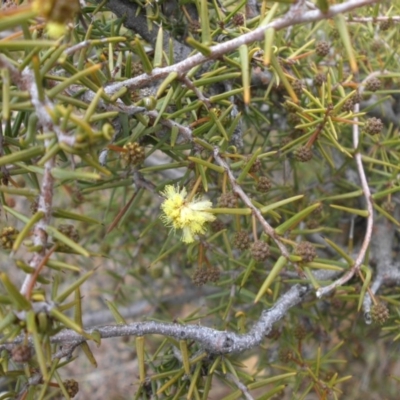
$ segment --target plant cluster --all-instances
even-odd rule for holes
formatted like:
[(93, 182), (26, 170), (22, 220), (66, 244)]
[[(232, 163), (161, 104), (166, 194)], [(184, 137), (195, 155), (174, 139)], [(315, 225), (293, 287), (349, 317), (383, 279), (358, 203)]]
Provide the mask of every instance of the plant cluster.
[(111, 368), (108, 356), (96, 352), (92, 344), (103, 347), (109, 338), (126, 337), (125, 347), (108, 350), (116, 356), (134, 352), (136, 367), (129, 379), (118, 380), (115, 373), (104, 398), (155, 399), (309, 399), (352, 399), (359, 395), (392, 398), (399, 392), (391, 343), (400, 338), (398, 317), (400, 272), (398, 257), (400, 128), (399, 84), (400, 80), (400, 3), (374, 0), (304, 1), (110, 0), (7, 0), (0, 10), (0, 81), (1, 91), (0, 160), (1, 244), (0, 303), (0, 399), (88, 398), (94, 394), (81, 371), (83, 357), (93, 367), (104, 365)]

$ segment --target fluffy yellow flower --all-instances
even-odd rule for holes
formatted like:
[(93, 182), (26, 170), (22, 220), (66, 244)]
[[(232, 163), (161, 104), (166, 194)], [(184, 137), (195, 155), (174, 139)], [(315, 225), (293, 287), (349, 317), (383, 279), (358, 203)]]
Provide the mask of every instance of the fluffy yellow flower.
[(169, 184), (162, 193), (165, 199), (161, 206), (164, 214), (161, 218), (167, 226), (171, 226), (174, 230), (179, 229), (183, 229), (182, 241), (186, 243), (193, 243), (195, 234), (202, 234), (206, 232), (205, 223), (215, 220), (215, 216), (206, 210), (210, 209), (213, 205), (210, 201), (203, 199), (194, 197), (192, 200), (186, 200), (187, 192), (185, 188), (180, 189)]
[(80, 5), (79, 0), (34, 0), (31, 8), (47, 21), (46, 30), (49, 36), (56, 39), (62, 36), (67, 30), (66, 24), (74, 18), (76, 14), (80, 12)]
[(46, 31), (48, 34), (50, 38), (57, 39), (59, 38), (66, 33), (67, 28), (65, 24), (60, 23), (56, 22), (51, 22), (51, 21), (46, 24)]

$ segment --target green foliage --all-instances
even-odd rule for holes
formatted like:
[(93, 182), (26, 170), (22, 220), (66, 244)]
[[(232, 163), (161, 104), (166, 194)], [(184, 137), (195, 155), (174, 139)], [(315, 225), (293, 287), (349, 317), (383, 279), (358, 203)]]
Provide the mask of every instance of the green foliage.
[[(95, 352), (92, 343), (102, 346), (109, 337), (132, 336), (121, 353), (134, 349), (137, 363), (123, 399), (220, 399), (333, 398), (394, 398), (398, 392), (394, 366), (383, 363), (394, 356), (389, 343), (399, 339), (398, 288), (397, 246), (400, 141), (399, 82), (400, 5), (373, 1), (353, 14), (337, 12), (337, 2), (317, 1), (320, 17), (311, 19), (308, 2), (299, 13), (294, 2), (172, 1), (86, 1), (76, 16), (77, 1), (39, 0), (3, 5), (0, 14), (0, 70), (1, 74), (0, 177), (2, 267), (0, 297), (0, 379), (4, 392), (0, 398), (42, 399), (74, 397), (78, 389), (75, 381), (67, 379), (86, 357), (92, 367), (110, 364), (105, 356)], [(256, 322), (270, 314), (274, 318), (248, 347), (240, 342)], [(232, 332), (231, 345), (205, 345), (214, 332)], [(279, 303), (297, 284), (304, 288), (305, 296)], [(98, 296), (106, 296), (105, 304), (96, 314)], [(195, 329), (209, 326), (207, 341)], [(129, 324), (132, 320), (151, 321), (152, 325)], [(85, 386), (84, 373), (72, 376)], [(325, 19), (326, 12), (333, 12), (332, 19)]]

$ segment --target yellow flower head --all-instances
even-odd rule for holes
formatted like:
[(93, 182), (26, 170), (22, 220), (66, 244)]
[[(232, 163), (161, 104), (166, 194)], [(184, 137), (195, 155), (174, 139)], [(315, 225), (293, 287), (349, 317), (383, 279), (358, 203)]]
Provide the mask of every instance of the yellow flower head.
[(56, 22), (51, 22), (51, 21), (46, 24), (46, 31), (48, 34), (50, 38), (57, 39), (66, 33), (67, 28), (65, 24), (60, 23)]
[(54, 38), (58, 38), (64, 34), (67, 29), (66, 24), (74, 18), (76, 14), (80, 12), (80, 5), (79, 0), (34, 0), (31, 8), (47, 21), (46, 30), (50, 37)]
[(165, 225), (170, 226), (174, 229), (183, 229), (182, 241), (186, 243), (190, 243), (194, 241), (194, 234), (202, 234), (206, 232), (205, 223), (215, 220), (215, 216), (206, 210), (212, 208), (212, 203), (207, 200), (195, 197), (190, 200), (186, 199), (187, 193), (185, 188), (180, 189), (169, 184), (162, 193), (165, 199), (161, 206), (164, 214), (161, 218), (165, 224)]

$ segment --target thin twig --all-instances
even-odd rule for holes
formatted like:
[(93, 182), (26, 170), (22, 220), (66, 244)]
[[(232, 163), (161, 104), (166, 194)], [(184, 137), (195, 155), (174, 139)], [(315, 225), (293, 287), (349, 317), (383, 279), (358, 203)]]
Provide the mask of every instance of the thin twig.
[[(53, 157), (45, 162), (44, 167), (44, 171), (38, 203), (38, 210), (43, 212), (44, 216), (39, 222), (34, 225), (33, 232), (33, 239), (34, 245), (41, 249), (34, 254), (30, 262), (30, 266), (37, 270), (45, 262), (46, 256), (47, 235), (46, 230), (52, 216), (52, 208), (54, 181), (52, 174), (52, 170), (55, 165), (55, 158)], [(30, 97), (38, 118), (38, 126), (46, 132), (55, 132), (59, 141), (67, 143), (69, 145), (73, 145), (75, 141), (75, 137), (65, 135), (58, 126), (54, 124), (52, 119), (48, 111), (54, 109), (53, 105), (47, 97), (41, 102), (33, 72), (29, 68), (25, 68), (22, 74), (22, 82), (18, 85), (29, 91)], [(26, 276), (21, 288), (21, 293), (27, 295), (37, 279), (33, 273)], [(45, 146), (49, 146), (50, 142), (46, 139)]]
[(350, 23), (370, 22), (378, 22), (387, 21), (400, 22), (400, 16), (379, 16), (375, 17), (350, 17), (346, 18), (347, 22)]
[[(171, 128), (175, 127), (177, 128), (179, 133), (183, 135), (187, 140), (192, 141), (192, 131), (190, 128), (168, 119), (161, 118), (159, 122), (160, 122), (161, 125)], [(155, 119), (159, 116), (158, 112), (154, 110), (144, 113), (147, 115)]]
[(33, 290), (40, 273), (49, 259), (56, 249), (57, 248), (57, 244), (56, 244), (52, 246), (42, 259), (40, 263), (35, 270), (31, 275), (28, 275), (28, 279), (26, 279), (26, 288), (25, 295), (28, 300), (30, 300), (32, 295)]
[[(362, 161), (362, 155), (359, 146), (359, 139), (360, 135), (358, 121), (358, 117), (353, 117), (354, 123), (352, 127), (353, 131), (353, 146), (355, 150), (354, 157), (361, 184), (362, 189), (366, 203), (366, 207), (368, 212), (367, 223), (364, 239), (358, 254), (353, 264), (348, 272), (328, 286), (322, 287), (317, 290), (316, 294), (319, 298), (327, 294), (339, 286), (341, 286), (350, 280), (359, 270), (363, 261), (371, 241), (374, 215), (370, 189), (368, 183)], [(354, 105), (354, 113), (358, 114), (360, 110), (359, 102)]]
[(254, 400), (254, 399), (251, 395), (247, 387), (234, 375), (230, 373), (226, 374), (227, 378), (233, 382), (243, 394), (246, 399), (247, 400)]
[(230, 168), (227, 163), (223, 160), (219, 154), (219, 148), (215, 146), (214, 151), (214, 158), (217, 163), (224, 168), (227, 174), (232, 187), (233, 192), (234, 192), (240, 197), (247, 207), (251, 209), (254, 216), (258, 220), (262, 227), (265, 233), (272, 238), (278, 247), (281, 253), (285, 257), (289, 259), (290, 253), (286, 247), (280, 239), (273, 228), (265, 219), (258, 208), (254, 206), (251, 200), (243, 190), (237, 183), (235, 178)]
[(198, 98), (198, 99), (204, 103), (207, 108), (211, 108), (211, 103), (209, 99), (199, 90), (187, 76), (188, 75), (184, 75), (181, 79), (183, 83), (187, 86), (187, 88), (191, 89)]
[[(41, 249), (34, 253), (29, 265), (35, 269), (40, 268), (46, 257), (47, 234), (46, 230), (51, 218), (52, 208), (53, 193), (54, 179), (51, 173), (51, 171), (55, 164), (54, 158), (50, 158), (44, 165), (44, 172), (38, 204), (38, 211), (44, 211), (44, 218), (34, 225), (33, 232), (33, 239), (34, 245)], [(28, 292), (36, 280), (34, 274), (27, 274), (20, 290), (21, 294), (28, 295)]]
[[(110, 41), (109, 38), (101, 38), (103, 39), (98, 39), (86, 40), (79, 43), (75, 45), (70, 47), (64, 51), (65, 54), (69, 56), (78, 51), (82, 50), (83, 48), (87, 48), (93, 45), (103, 44), (107, 44), (111, 42)], [(120, 41), (123, 42), (123, 40)]]
[[(358, 121), (358, 117), (353, 117), (354, 124), (352, 125), (353, 133), (353, 147), (355, 150), (354, 156), (361, 185), (368, 213), (367, 222), (364, 239), (358, 254), (353, 264), (348, 272), (328, 286), (319, 288), (316, 293), (317, 297), (321, 297), (327, 294), (337, 287), (342, 285), (349, 281), (359, 270), (363, 261), (371, 241), (374, 219), (373, 204), (371, 194), (364, 168), (362, 161), (362, 155), (359, 146), (359, 141), (360, 135)], [(389, 71), (375, 71), (368, 75), (363, 81), (359, 87), (360, 95), (364, 89), (364, 83), (373, 77), (387, 74)], [(353, 111), (357, 115), (360, 111), (360, 107), (359, 103), (355, 103)]]

